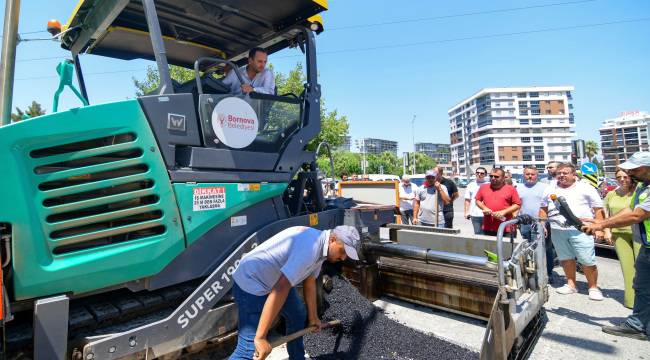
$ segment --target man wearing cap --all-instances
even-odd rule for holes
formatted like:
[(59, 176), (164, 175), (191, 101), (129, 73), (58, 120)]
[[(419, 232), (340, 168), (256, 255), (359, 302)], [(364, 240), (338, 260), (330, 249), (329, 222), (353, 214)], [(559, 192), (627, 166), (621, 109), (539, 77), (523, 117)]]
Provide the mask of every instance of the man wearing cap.
[(442, 227), (444, 223), (443, 211), (444, 205), (449, 204), (451, 200), (446, 187), (436, 180), (438, 173), (434, 170), (430, 170), (425, 173), (425, 181), (421, 188), (418, 189), (415, 199), (414, 207), (413, 211), (414, 215), (413, 223), (425, 226), (435, 226)]
[[(343, 261), (347, 258), (358, 260), (357, 249), (360, 235), (354, 227), (343, 225), (330, 230), (322, 231), (312, 228), (299, 226), (286, 229), (267, 240), (245, 255), (233, 275), (234, 282), (233, 291), (239, 314), (237, 347), (229, 359), (265, 359), (272, 350), (267, 338), (268, 331), (277, 316), (282, 315), (285, 319), (288, 334), (304, 329), (306, 321), (315, 332), (320, 330), (321, 322), (317, 314), (316, 295), (316, 281), (324, 261), (335, 262)], [(287, 348), (291, 360), (304, 359), (305, 355), (303, 340), (299, 338), (288, 343)], [(302, 283), (306, 310), (294, 287)]]
[(630, 209), (626, 209), (607, 219), (595, 220), (583, 220), (584, 224), (582, 230), (589, 234), (593, 234), (607, 228), (617, 228), (632, 225), (634, 239), (641, 242), (642, 246), (635, 263), (636, 274), (633, 285), (635, 292), (634, 308), (631, 315), (623, 322), (614, 326), (602, 326), (602, 331), (609, 334), (643, 340), (650, 340), (650, 152), (637, 152), (626, 161), (618, 166), (626, 171), (630, 177), (639, 182)]
[(453, 226), (454, 211), (453, 202), (459, 197), (459, 193), (458, 188), (453, 180), (447, 178), (443, 176), (444, 172), (442, 166), (438, 166), (434, 169), (437, 173), (436, 181), (440, 182), (447, 189), (447, 193), (450, 199), (449, 203), (445, 204), (443, 208), (444, 227), (451, 229)]

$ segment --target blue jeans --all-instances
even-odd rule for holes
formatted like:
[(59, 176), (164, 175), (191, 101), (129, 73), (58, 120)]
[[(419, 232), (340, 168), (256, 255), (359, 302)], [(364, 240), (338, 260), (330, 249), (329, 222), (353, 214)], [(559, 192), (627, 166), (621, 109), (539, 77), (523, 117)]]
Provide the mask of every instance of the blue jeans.
[(483, 217), (482, 216), (478, 217), (474, 216), (471, 216), (471, 220), (473, 227), (474, 232), (476, 235), (480, 235), (483, 234), (482, 225), (483, 221)]
[[(553, 245), (550, 236), (550, 230), (551, 229), (547, 228), (547, 232), (548, 236), (545, 239), (546, 266), (547, 270), (547, 274), (550, 279), (553, 273), (554, 263), (554, 259), (555, 257)], [(520, 231), (522, 235), (522, 238), (530, 241), (532, 237), (532, 230), (530, 225), (525, 224), (520, 226)], [(543, 229), (538, 229), (538, 231), (543, 231)]]
[(650, 341), (650, 248), (643, 246), (640, 251), (635, 263), (636, 272), (633, 285), (635, 292), (635, 296), (633, 312), (627, 319), (628, 325), (641, 332), (644, 332)]
[[(233, 286), (233, 293), (238, 309), (238, 340), (236, 348), (228, 360), (253, 359), (255, 349), (254, 340), (260, 318), (267, 296), (255, 296), (244, 291), (235, 283)], [(293, 287), (289, 293), (280, 314), (285, 320), (288, 334), (298, 331), (306, 327), (306, 311), (303, 303), (298, 296), (296, 291)], [(304, 360), (305, 354), (303, 338), (301, 337), (288, 343), (287, 348), (290, 360)]]

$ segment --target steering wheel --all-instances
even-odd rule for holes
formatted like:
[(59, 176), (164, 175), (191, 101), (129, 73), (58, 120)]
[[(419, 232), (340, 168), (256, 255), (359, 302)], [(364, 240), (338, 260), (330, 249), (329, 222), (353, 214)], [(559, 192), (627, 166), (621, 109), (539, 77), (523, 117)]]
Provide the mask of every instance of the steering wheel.
[(557, 196), (554, 194), (550, 196), (556, 207), (562, 216), (567, 220), (567, 224), (576, 228), (577, 230), (582, 231), (583, 222), (577, 217), (575, 215), (571, 210), (566, 200), (563, 196)]

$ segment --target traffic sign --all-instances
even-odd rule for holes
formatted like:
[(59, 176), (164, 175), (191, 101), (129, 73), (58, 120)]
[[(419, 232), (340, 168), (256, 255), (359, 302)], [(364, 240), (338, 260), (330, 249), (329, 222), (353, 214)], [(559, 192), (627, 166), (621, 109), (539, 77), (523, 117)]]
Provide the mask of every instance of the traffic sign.
[(591, 174), (595, 174), (597, 171), (597, 167), (594, 163), (588, 162), (582, 164), (581, 169), (582, 173), (590, 175)]

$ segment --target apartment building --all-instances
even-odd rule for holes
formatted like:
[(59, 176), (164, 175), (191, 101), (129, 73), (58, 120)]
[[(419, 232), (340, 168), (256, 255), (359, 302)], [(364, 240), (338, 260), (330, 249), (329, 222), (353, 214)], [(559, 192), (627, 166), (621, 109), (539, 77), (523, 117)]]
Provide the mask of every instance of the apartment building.
[(604, 161), (604, 167), (605, 176), (613, 177), (615, 170), (618, 165), (626, 160), (634, 153), (638, 151), (649, 151), (648, 127), (650, 123), (650, 113), (636, 110), (637, 111), (628, 111), (620, 113), (618, 117), (605, 120), (599, 130), (601, 139), (601, 149)]
[(573, 86), (551, 86), (547, 87), (522, 87), (484, 88), (449, 109), (451, 163), (455, 174), (470, 176), (477, 166), (491, 167), (502, 167), (516, 174), (522, 173), (525, 166), (534, 166), (543, 171), (548, 160), (570, 161), (575, 130), (572, 100)]
[(423, 153), (433, 159), (438, 163), (450, 163), (451, 156), (450, 149), (450, 145), (442, 143), (428, 143), (420, 142), (415, 144), (415, 151)]
[(389, 152), (397, 156), (398, 143), (395, 141), (373, 138), (364, 138), (355, 140), (357, 147), (361, 153), (374, 154), (380, 154), (384, 152)]
[(343, 151), (351, 151), (351, 137), (347, 135), (343, 137), (343, 141), (336, 149), (336, 150)]

